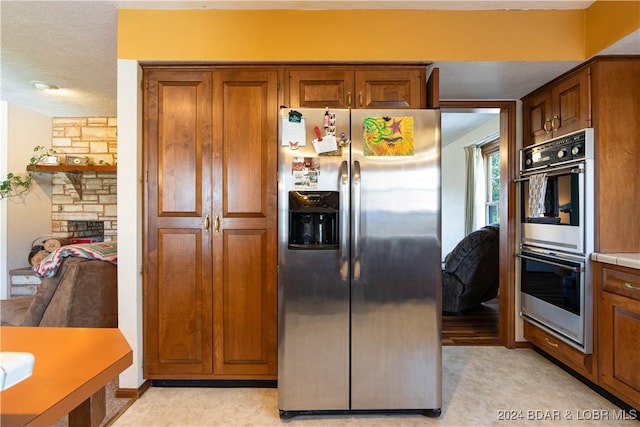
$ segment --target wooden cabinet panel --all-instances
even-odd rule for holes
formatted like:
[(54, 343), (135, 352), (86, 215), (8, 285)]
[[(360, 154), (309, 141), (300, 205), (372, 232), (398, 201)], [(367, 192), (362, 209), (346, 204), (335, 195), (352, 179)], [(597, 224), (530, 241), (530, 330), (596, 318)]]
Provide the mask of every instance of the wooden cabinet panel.
[(203, 257), (202, 230), (172, 229), (174, 230), (159, 230), (158, 267), (157, 288), (151, 294), (148, 318), (150, 329), (156, 332), (148, 335), (149, 351), (148, 371), (151, 373), (169, 370), (173, 373), (190, 373), (195, 372), (204, 373), (210, 370), (212, 358), (211, 345), (212, 341), (211, 312), (211, 288), (207, 272), (199, 264)]
[(602, 288), (599, 321), (600, 365), (600, 385), (634, 407), (640, 407), (640, 349), (640, 285), (640, 272), (618, 267), (612, 268), (606, 265), (602, 270)]
[(145, 99), (145, 144), (147, 184), (145, 194), (145, 271), (143, 310), (144, 314), (144, 370), (146, 378), (154, 378), (165, 373), (181, 374), (210, 372), (212, 361), (212, 321), (211, 310), (212, 298), (211, 279), (212, 267), (210, 235), (203, 230), (205, 214), (211, 209), (211, 163), (207, 154), (211, 149), (211, 97), (212, 81), (209, 73), (197, 72), (170, 72), (148, 71), (145, 76), (147, 87)]
[(549, 119), (552, 115), (552, 105), (550, 93), (546, 91), (531, 96), (523, 101), (523, 114), (524, 146), (529, 145), (543, 141), (551, 137), (551, 124)]
[(327, 107), (338, 108), (349, 108), (352, 103), (354, 87), (354, 75), (352, 70), (343, 69), (321, 68), (313, 69), (294, 69), (289, 71), (289, 106), (309, 108), (323, 108)]
[(562, 80), (553, 88), (552, 93), (553, 105), (554, 109), (551, 122), (554, 137), (570, 133), (591, 126), (590, 84), (589, 80), (590, 68), (585, 68)]
[(216, 166), (217, 170), (222, 173), (217, 183), (223, 196), (222, 205), (224, 217), (266, 217), (268, 213), (267, 192), (268, 179), (271, 171), (275, 170), (273, 147), (277, 147), (277, 98), (277, 72), (246, 71), (244, 72), (220, 72), (219, 79), (220, 95), (216, 97), (216, 110), (225, 112), (216, 117), (218, 131), (215, 135), (217, 147), (216, 151), (221, 153)]
[(277, 298), (276, 291), (270, 284), (270, 278), (267, 274), (272, 268), (268, 265), (267, 232), (259, 230), (225, 230), (223, 243), (224, 261), (224, 274), (216, 278), (215, 297), (215, 315), (224, 321), (215, 323), (216, 327), (215, 364), (214, 371), (220, 374), (261, 376), (262, 375), (273, 376), (277, 368), (277, 341), (276, 337), (277, 321)]
[(426, 84), (424, 71), (417, 69), (401, 70), (364, 70), (355, 72), (356, 94), (356, 108), (383, 109), (425, 108), (426, 98), (423, 84)]
[(597, 252), (640, 252), (640, 222), (638, 215), (640, 211), (640, 89), (640, 56), (633, 59), (600, 61), (592, 66), (592, 78), (593, 120), (596, 138), (596, 149), (594, 162), (596, 166), (596, 189), (595, 193), (596, 225), (595, 248)]
[(228, 376), (275, 379), (277, 367), (277, 277), (276, 267), (277, 221), (276, 189), (277, 123), (277, 71), (256, 69), (244, 71), (221, 71), (215, 76), (218, 96), (214, 101), (215, 109), (225, 112), (216, 118), (217, 130), (214, 135), (216, 157), (214, 203), (220, 213), (220, 232), (214, 233), (216, 275), (214, 289), (215, 374)]
[(426, 108), (426, 67), (414, 66), (382, 66), (378, 67), (364, 66), (343, 67), (323, 67), (301, 68), (293, 67), (288, 70), (289, 80), (289, 106), (293, 107), (324, 108), (366, 108), (373, 109)]

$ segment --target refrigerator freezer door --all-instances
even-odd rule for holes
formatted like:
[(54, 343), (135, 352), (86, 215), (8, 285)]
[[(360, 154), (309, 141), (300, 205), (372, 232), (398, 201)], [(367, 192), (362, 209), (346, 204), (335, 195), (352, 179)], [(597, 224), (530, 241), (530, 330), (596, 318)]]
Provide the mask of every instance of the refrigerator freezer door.
[(352, 205), (351, 364), (351, 410), (391, 409), (435, 409), (441, 407), (440, 274), (440, 114), (438, 110), (352, 110)]
[[(332, 410), (349, 410), (349, 323), (348, 224), (344, 221), (345, 208), (348, 204), (348, 167), (349, 155), (348, 148), (337, 155), (318, 154), (311, 142), (316, 138), (314, 127), (323, 127), (324, 109), (295, 109), (304, 116), (306, 127), (305, 142), (293, 147), (280, 145), (278, 156), (278, 203), (279, 209), (278, 230), (279, 346), (278, 389), (279, 409), (283, 411)], [(311, 192), (340, 191), (341, 214), (339, 218), (339, 248), (330, 250), (294, 249), (289, 248), (289, 191), (295, 190)], [(313, 159), (313, 168), (320, 168), (308, 183), (306, 179), (294, 180), (294, 172), (301, 159)], [(348, 135), (350, 123), (349, 110), (330, 110), (336, 113), (336, 132)], [(286, 120), (290, 109), (281, 109), (281, 121)]]

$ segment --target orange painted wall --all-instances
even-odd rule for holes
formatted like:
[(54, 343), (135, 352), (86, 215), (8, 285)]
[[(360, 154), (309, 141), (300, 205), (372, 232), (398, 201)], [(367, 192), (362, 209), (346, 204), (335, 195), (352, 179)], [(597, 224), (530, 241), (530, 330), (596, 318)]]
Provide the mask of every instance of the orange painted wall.
[(586, 10), (586, 31), (585, 42), (587, 58), (609, 46), (612, 42), (620, 39), (640, 28), (640, 1), (636, 0), (618, 1), (596, 1), (596, 2)]
[[(118, 57), (122, 59), (161, 60), (268, 61), (462, 61), (578, 60), (584, 59), (584, 11), (494, 11), (356, 10), (309, 11), (277, 10), (120, 10), (118, 21)], [(543, 27), (552, 29), (540, 31)]]
[(387, 10), (156, 10), (120, 9), (118, 21), (118, 57), (122, 59), (193, 61), (245, 61), (274, 62), (291, 61), (346, 62), (371, 61), (382, 62), (439, 61), (530, 61), (583, 60), (628, 34), (640, 28), (640, 2), (599, 0), (586, 10), (475, 11)]

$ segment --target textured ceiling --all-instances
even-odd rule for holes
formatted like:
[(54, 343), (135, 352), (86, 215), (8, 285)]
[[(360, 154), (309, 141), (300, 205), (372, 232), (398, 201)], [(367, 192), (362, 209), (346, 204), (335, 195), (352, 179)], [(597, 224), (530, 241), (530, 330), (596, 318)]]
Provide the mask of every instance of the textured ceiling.
[[(171, 8), (298, 9), (389, 8), (392, 3), (394, 8), (479, 10), (484, 9), (542, 9), (587, 8), (593, 1), (421, 1), (359, 0), (253, 1), (249, 0), (221, 1), (20, 1), (2, 0), (0, 4), (1, 40), (1, 99), (50, 116), (116, 116), (116, 85), (117, 75), (116, 36), (118, 8)], [(434, 64), (440, 68), (440, 94), (442, 99), (517, 99), (554, 77), (575, 66), (577, 62), (536, 63), (532, 62), (445, 62)], [(640, 30), (615, 45), (610, 53), (627, 53), (640, 54)], [(39, 91), (30, 83), (37, 80), (54, 84), (62, 88), (57, 91)]]

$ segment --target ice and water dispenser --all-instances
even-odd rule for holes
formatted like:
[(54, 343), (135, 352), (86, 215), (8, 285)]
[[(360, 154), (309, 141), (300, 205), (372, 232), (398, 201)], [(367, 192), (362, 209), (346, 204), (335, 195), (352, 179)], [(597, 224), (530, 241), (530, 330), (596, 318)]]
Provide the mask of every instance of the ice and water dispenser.
[(289, 249), (310, 250), (338, 249), (338, 241), (339, 193), (335, 191), (289, 191)]

